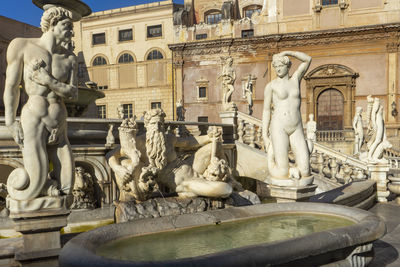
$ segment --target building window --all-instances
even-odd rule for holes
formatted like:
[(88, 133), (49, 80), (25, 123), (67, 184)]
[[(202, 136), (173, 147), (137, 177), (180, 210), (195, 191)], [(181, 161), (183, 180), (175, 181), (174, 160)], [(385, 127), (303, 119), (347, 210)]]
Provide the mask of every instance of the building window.
[(133, 63), (134, 61), (133, 56), (127, 53), (125, 53), (119, 57), (118, 62), (118, 63), (122, 64), (127, 63)]
[(251, 18), (253, 14), (253, 13), (258, 12), (259, 14), (262, 8), (262, 6), (256, 5), (250, 5), (252, 6), (248, 6), (243, 9), (244, 17)]
[(341, 92), (337, 90), (332, 88), (333, 89), (328, 89), (322, 92), (319, 96), (317, 102), (317, 116), (318, 130), (343, 130), (344, 105), (344, 98)]
[(204, 34), (197, 34), (196, 36), (196, 40), (206, 39), (207, 38), (207, 34), (206, 33)]
[(161, 109), (161, 102), (151, 102), (151, 109)]
[(253, 37), (254, 35), (254, 30), (252, 29), (248, 30), (242, 30), (241, 34), (242, 38), (246, 38)]
[(162, 25), (155, 25), (153, 26), (148, 26), (147, 29), (147, 38), (161, 37), (162, 35)]
[(120, 30), (119, 33), (119, 41), (121, 42), (125, 41), (129, 41), (133, 40), (133, 34), (132, 29), (129, 29), (125, 30)]
[[(206, 135), (208, 130), (208, 125), (199, 125), (198, 128), (200, 132), (200, 135)], [(198, 118), (198, 122), (208, 122), (208, 117), (206, 116), (199, 116)]]
[(93, 34), (92, 37), (92, 45), (94, 45), (105, 44), (106, 42), (105, 33), (101, 33), (97, 34)]
[(207, 96), (207, 92), (206, 94), (207, 90), (207, 87), (199, 87), (198, 92), (198, 97), (201, 98), (206, 98)]
[(148, 60), (156, 60), (163, 59), (163, 56), (161, 52), (157, 50), (153, 50), (148, 54), (147, 59)]
[(97, 108), (97, 112), (98, 118), (100, 118), (105, 119), (106, 117), (106, 105), (98, 105)]
[(85, 76), (86, 70), (85, 63), (80, 62), (79, 64), (78, 62), (78, 76), (79, 78), (83, 78)]
[(338, 4), (338, 0), (322, 0), (322, 4), (323, 6), (330, 5), (336, 5)]
[(213, 11), (205, 15), (205, 22), (208, 24), (217, 24), (221, 21), (222, 17), (222, 15), (220, 11)]
[(124, 119), (128, 118), (132, 118), (133, 116), (133, 108), (132, 104), (123, 104), (124, 115)]
[(107, 62), (105, 58), (101, 56), (96, 57), (93, 61), (93, 66), (96, 66), (107, 65)]

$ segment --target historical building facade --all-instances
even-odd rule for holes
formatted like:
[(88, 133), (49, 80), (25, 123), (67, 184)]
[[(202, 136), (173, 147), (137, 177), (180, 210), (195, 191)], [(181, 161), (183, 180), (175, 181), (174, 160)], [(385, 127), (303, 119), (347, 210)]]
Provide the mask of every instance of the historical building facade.
[(172, 54), (167, 45), (173, 42), (173, 12), (177, 7), (171, 0), (153, 3), (97, 12), (75, 23), (75, 52), (78, 56), (78, 76), (81, 84), (92, 80), (105, 93), (105, 97), (96, 101), (98, 118), (118, 118), (118, 105), (123, 105), (125, 115), (130, 117), (134, 115), (140, 118), (144, 111), (161, 106), (167, 114), (167, 118), (172, 120), (175, 107), (172, 88)]
[[(40, 37), (42, 33), (40, 28), (27, 24), (17, 21), (0, 15), (0, 100), (0, 116), (4, 116), (4, 106), (3, 97), (5, 84), (6, 72), (7, 65), (6, 56), (7, 48), (9, 44), (14, 38), (21, 37), (32, 38), (36, 37)], [(26, 102), (26, 95), (22, 94), (21, 97), (21, 102)]]
[[(305, 52), (313, 58), (310, 68), (301, 84), (302, 114), (304, 122), (310, 113), (315, 114), (319, 130), (335, 130), (350, 129), (356, 106), (367, 107), (366, 97), (371, 94), (381, 99), (385, 107), (385, 120), (393, 135), (399, 126), (399, 118), (396, 112), (399, 108), (399, 60), (400, 0), (251, 0), (226, 2), (222, 1), (188, 0), (175, 18), (175, 44), (169, 46), (173, 52), (176, 98), (183, 100), (186, 111), (186, 120), (218, 122), (221, 109), (222, 83), (220, 77), (225, 59), (231, 56), (236, 75), (232, 100), (237, 104), (239, 111), (247, 112), (244, 88), (248, 77), (252, 74), (253, 84), (254, 116), (261, 119), (265, 85), (275, 77), (272, 65), (272, 55), (285, 50), (293, 50)], [(293, 60), (293, 70), (299, 62)]]

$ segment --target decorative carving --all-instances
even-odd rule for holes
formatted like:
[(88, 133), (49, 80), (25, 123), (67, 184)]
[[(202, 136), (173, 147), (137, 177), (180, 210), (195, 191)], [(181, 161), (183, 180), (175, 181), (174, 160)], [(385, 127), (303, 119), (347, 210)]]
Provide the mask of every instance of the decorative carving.
[(387, 52), (390, 53), (397, 53), (399, 49), (399, 43), (397, 42), (392, 42), (394, 43), (390, 43), (386, 44)]
[(91, 175), (82, 167), (75, 167), (75, 180), (73, 190), (73, 194), (74, 198), (73, 203), (71, 207), (73, 209), (95, 209), (94, 187), (94, 181)]
[(246, 99), (248, 108), (248, 114), (251, 115), (252, 115), (253, 111), (252, 106), (253, 108), (253, 91), (255, 86), (254, 85), (257, 78), (251, 74), (245, 79), (245, 82), (242, 82), (243, 92), (242, 98)]
[(230, 57), (226, 58), (221, 58), (222, 61), (225, 61), (223, 67), (221, 75), (217, 78), (222, 78), (222, 89), (223, 93), (222, 100), (222, 106), (224, 111), (232, 111), (237, 110), (236, 104), (231, 101), (231, 97), (234, 90), (234, 83), (236, 79), (236, 75), (235, 71), (232, 66), (233, 64), (233, 59)]

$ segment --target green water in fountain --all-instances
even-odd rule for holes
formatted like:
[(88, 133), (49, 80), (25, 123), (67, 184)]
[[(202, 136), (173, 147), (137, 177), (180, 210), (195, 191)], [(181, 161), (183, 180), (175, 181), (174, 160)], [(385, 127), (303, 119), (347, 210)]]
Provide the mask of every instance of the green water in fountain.
[(242, 220), (234, 222), (228, 222), (217, 225), (205, 226), (145, 235), (125, 238), (110, 242), (98, 248), (96, 254), (107, 258), (134, 261), (161, 261), (199, 256), (228, 250), (236, 248), (304, 236), (313, 233), (356, 224), (352, 221), (341, 217), (327, 215), (313, 214), (301, 214), (291, 214), (277, 215), (251, 219)]

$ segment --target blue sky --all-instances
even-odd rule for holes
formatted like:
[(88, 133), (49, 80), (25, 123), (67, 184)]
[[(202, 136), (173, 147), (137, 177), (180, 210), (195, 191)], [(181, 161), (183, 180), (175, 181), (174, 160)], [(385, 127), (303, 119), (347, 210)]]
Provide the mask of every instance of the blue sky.
[[(40, 23), (40, 19), (42, 14), (42, 10), (38, 8), (33, 4), (31, 0), (2, 0), (0, 6), (0, 15), (7, 17), (30, 24), (39, 27)], [(90, 6), (93, 12), (129, 6), (142, 4), (152, 2), (158, 2), (153, 0), (83, 0), (86, 4)], [(182, 4), (184, 0), (174, 0), (174, 2)]]

